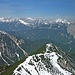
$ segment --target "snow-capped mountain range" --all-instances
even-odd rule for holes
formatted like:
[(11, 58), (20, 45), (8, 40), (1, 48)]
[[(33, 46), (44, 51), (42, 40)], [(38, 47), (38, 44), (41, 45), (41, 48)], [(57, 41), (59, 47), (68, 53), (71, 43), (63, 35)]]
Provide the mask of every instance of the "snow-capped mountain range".
[(45, 49), (42, 53), (31, 55), (33, 56), (30, 56), (22, 63), (14, 70), (12, 75), (70, 75), (75, 74), (75, 70), (71, 67), (73, 67), (72, 62), (70, 62), (70, 61), (64, 52), (61, 52), (61, 50), (59, 50), (59, 48), (54, 45), (50, 43), (48, 44), (46, 44), (46, 51)]
[(58, 23), (60, 22), (61, 23), (65, 23), (70, 24), (70, 22), (65, 19), (61, 19), (61, 18), (54, 20), (49, 20), (41, 19), (37, 18), (39, 19), (34, 19), (29, 17), (23, 18), (14, 18), (8, 17), (10, 18), (2, 18), (4, 17), (0, 18), (0, 22), (12, 22), (17, 21), (25, 25), (30, 26), (31, 26), (31, 25), (35, 27), (36, 22), (37, 23), (41, 24), (39, 23), (43, 24), (47, 24), (46, 25), (51, 23), (55, 23), (53, 22)]
[[(51, 29), (55, 24), (57, 26), (58, 24), (58, 28), (62, 28), (60, 27), (66, 25), (67, 27), (67, 32), (74, 36), (75, 36), (74, 31), (75, 27), (74, 26), (74, 22), (68, 21), (69, 20), (59, 18), (55, 20), (48, 20), (36, 18), (24, 17), (26, 18), (13, 18), (11, 17), (7, 18), (2, 18), (4, 17), (0, 18), (0, 30), (10, 31), (8, 30), (13, 31), (19, 30), (17, 31), (21, 30), (19, 31), (24, 30), (30, 28), (38, 28), (43, 29), (41, 28), (47, 29)], [(72, 31), (69, 29), (74, 28)], [(7, 28), (8, 28), (8, 29), (7, 30)], [(55, 29), (56, 29), (56, 28), (55, 27)]]

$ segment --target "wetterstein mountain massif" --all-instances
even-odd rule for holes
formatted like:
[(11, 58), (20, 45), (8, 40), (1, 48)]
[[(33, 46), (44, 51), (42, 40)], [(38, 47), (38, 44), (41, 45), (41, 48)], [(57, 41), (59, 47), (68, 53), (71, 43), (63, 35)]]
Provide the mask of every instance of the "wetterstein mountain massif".
[[(48, 64), (51, 64), (53, 67), (53, 69), (49, 69), (51, 68), (51, 66), (49, 67), (45, 67), (48, 65), (45, 65), (45, 61), (39, 56), (34, 53), (35, 54), (31, 56), (32, 58), (30, 59), (35, 58), (39, 60), (38, 62), (34, 64), (35, 63), (31, 63), (35, 65), (35, 64), (40, 63), (41, 65), (44, 64), (44, 69), (40, 69), (41, 67), (39, 69), (41, 70), (35, 69), (34, 68), (33, 72), (29, 71), (29, 68), (24, 67), (24, 65), (21, 69), (20, 67), (20, 72), (23, 68), (24, 71), (22, 72), (24, 72), (28, 75), (36, 75), (34, 74), (32, 74), (35, 70), (37, 75), (39, 74), (40, 75), (45, 75), (43, 74), (47, 73), (52, 75), (53, 74), (58, 75), (58, 73), (55, 72), (59, 72), (59, 74), (59, 75), (63, 74), (61, 75), (69, 75), (74, 74), (74, 70), (75, 68), (73, 66), (75, 65), (73, 64), (74, 63), (75, 59), (74, 60), (75, 54), (75, 36), (74, 31), (75, 25), (74, 25), (75, 23), (70, 21), (68, 21), (64, 19), (51, 20), (37, 19), (31, 18), (27, 17), (29, 18), (0, 18), (0, 31), (1, 29), (0, 34), (0, 61), (1, 61), (0, 65), (8, 64), (8, 65), (16, 62), (16, 61), (28, 56), (28, 54), (33, 53), (35, 51), (36, 53), (36, 50), (47, 43), (51, 42), (52, 43), (58, 46), (65, 51), (68, 55), (67, 57), (65, 54), (66, 59), (63, 58), (64, 54), (62, 53), (62, 55), (60, 54), (59, 53), (61, 53), (61, 52), (60, 50), (58, 54), (57, 51), (56, 53), (55, 51), (52, 52), (50, 51), (50, 54), (55, 52), (55, 53), (55, 55), (57, 58), (57, 60), (52, 62), (57, 62), (61, 68), (65, 68), (62, 72), (61, 70), (60, 72), (59, 67), (55, 66), (52, 65), (54, 64), (52, 64), (50, 59), (48, 58)], [(68, 66), (63, 62), (67, 61), (69, 62), (69, 66), (67, 68), (64, 66)], [(17, 73), (14, 72), (13, 74), (17, 75), (17, 74), (24, 75), (18, 71)], [(58, 60), (59, 56), (62, 56), (62, 58), (60, 58), (59, 62)], [(36, 68), (36, 66), (40, 67), (37, 65), (32, 67)], [(55, 70), (54, 74), (52, 73), (54, 70), (54, 68)], [(55, 47), (51, 46), (53, 47), (53, 48), (49, 50), (51, 50), (54, 48)], [(40, 57), (41, 60), (38, 59)], [(44, 59), (46, 60), (45, 56)], [(44, 72), (40, 71), (43, 70)], [(26, 64), (27, 65), (29, 66), (30, 65)], [(56, 70), (55, 67), (56, 67), (57, 67)], [(33, 57), (36, 56), (38, 57)], [(54, 58), (53, 56), (53, 58), (52, 61)], [(28, 60), (27, 62), (29, 63)], [(42, 61), (44, 62), (39, 62)], [(73, 62), (73, 63), (72, 64), (72, 60)], [(44, 53), (46, 53), (45, 51)], [(46, 56), (48, 57), (50, 56)], [(27, 59), (29, 59), (28, 57)], [(26, 61), (24, 62), (26, 63)], [(71, 57), (68, 57), (69, 56)], [(60, 63), (61, 62), (63, 63)]]
[[(0, 18), (0, 30), (4, 31), (10, 34), (10, 35), (14, 35), (13, 36), (21, 38), (26, 40), (40, 42), (40, 40), (42, 45), (42, 42), (46, 44), (47, 43), (50, 41), (51, 42), (52, 40), (55, 44), (56, 41), (56, 45), (58, 43), (61, 47), (62, 48), (65, 50), (70, 51), (68, 52), (73, 51), (74, 51), (75, 47), (74, 45), (75, 43), (75, 38), (74, 40), (75, 33), (74, 35), (75, 31), (74, 33), (75, 24), (74, 26), (75, 23), (70, 21), (68, 21), (64, 19), (48, 20), (40, 19), (28, 18), (30, 17), (24, 18), (13, 18), (9, 17), (11, 18)], [(31, 52), (29, 49), (28, 52)]]

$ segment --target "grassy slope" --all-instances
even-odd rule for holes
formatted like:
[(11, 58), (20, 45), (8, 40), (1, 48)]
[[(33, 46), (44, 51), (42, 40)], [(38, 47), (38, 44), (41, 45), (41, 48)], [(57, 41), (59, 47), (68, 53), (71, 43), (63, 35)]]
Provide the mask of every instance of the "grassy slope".
[(30, 55), (36, 54), (43, 53), (46, 49), (45, 45), (43, 46), (31, 54)]
[[(8, 67), (9, 66), (2, 66), (5, 67), (5, 72), (0, 75), (12, 75), (13, 70), (21, 63), (24, 61), (25, 61), (26, 58), (23, 58), (23, 59), (19, 61)], [(0, 69), (2, 68), (1, 66)]]

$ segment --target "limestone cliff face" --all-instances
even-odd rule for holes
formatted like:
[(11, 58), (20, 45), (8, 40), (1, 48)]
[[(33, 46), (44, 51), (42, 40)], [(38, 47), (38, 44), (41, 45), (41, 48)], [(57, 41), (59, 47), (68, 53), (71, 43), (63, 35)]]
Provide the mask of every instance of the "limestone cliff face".
[(22, 59), (20, 58), (27, 55), (27, 54), (19, 45), (23, 43), (23, 41), (22, 40), (18, 40), (16, 37), (12, 36), (5, 32), (1, 31), (0, 32), (0, 63), (1, 61), (0, 65), (6, 64), (10, 64), (15, 62), (16, 61)]

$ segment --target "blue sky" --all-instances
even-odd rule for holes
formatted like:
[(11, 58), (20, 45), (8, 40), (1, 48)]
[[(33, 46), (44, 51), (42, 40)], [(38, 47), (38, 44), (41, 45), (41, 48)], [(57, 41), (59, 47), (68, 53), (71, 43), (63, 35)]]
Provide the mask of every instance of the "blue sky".
[(48, 18), (46, 19), (51, 18), (60, 18), (58, 17), (63, 18), (75, 18), (75, 0), (0, 0), (0, 17), (11, 17), (9, 16), (14, 17), (30, 17), (37, 18), (35, 17), (40, 18)]

